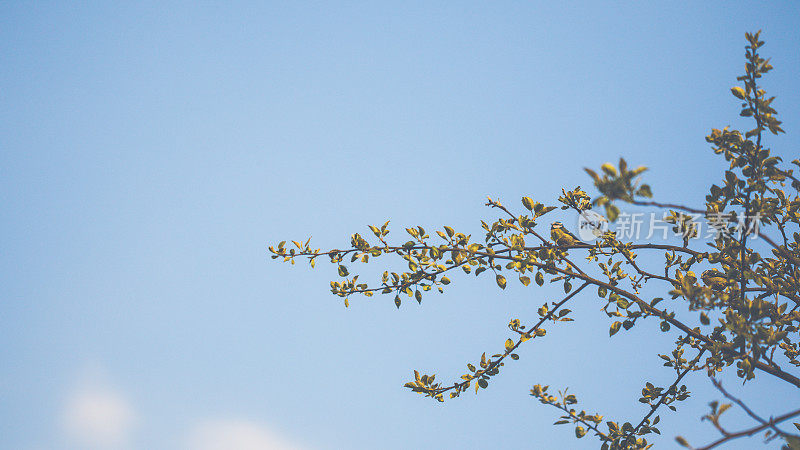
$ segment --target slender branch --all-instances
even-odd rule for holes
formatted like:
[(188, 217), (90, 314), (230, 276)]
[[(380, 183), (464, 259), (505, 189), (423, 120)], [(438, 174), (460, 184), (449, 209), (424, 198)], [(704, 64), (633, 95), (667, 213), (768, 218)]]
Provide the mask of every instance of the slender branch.
[(698, 209), (676, 204), (665, 203), (661, 203), (653, 201), (642, 201), (634, 200), (629, 203), (640, 206), (653, 206), (663, 208), (669, 208), (699, 214), (704, 214), (708, 211)]
[[(591, 283), (586, 282), (553, 306), (553, 308), (532, 327), (525, 334), (531, 337), (535, 336), (535, 333), (544, 322), (552, 317), (557, 310)], [(501, 356), (497, 359), (488, 364), (486, 368), (481, 371), (475, 373), (473, 380), (480, 377), (480, 374), (488, 372), (496, 368), (504, 360), (506, 356), (510, 354), (520, 346), (525, 340), (521, 338)], [(434, 395), (443, 393), (453, 389), (459, 388), (472, 380), (465, 380), (465, 381), (435, 390)]]
[(796, 438), (800, 438), (800, 436), (784, 432), (778, 428), (774, 423), (770, 423), (757, 415), (739, 399), (731, 395), (723, 388), (722, 383), (713, 377), (711, 379), (712, 383), (725, 397), (739, 405), (748, 415), (760, 423), (769, 425), (776, 433), (782, 436), (791, 436)]
[[(629, 202), (635, 205), (646, 206), (653, 206), (665, 208), (670, 208), (682, 210), (688, 212), (699, 214), (705, 214), (709, 211), (706, 211), (681, 205), (665, 203), (634, 201)], [(765, 235), (759, 233), (757, 237), (763, 239), (784, 256), (791, 260), (795, 265), (800, 265), (800, 260), (795, 255), (776, 244), (772, 239)]]
[[(747, 280), (746, 273), (749, 268), (747, 261), (747, 244), (751, 196), (753, 188), (751, 183), (746, 183), (747, 192), (744, 202), (744, 231), (742, 234), (740, 242), (740, 259), (739, 263), (740, 289), (740, 303), (743, 308), (746, 303), (746, 294)], [(760, 144), (762, 135), (761, 128), (761, 121), (758, 109), (758, 88), (756, 84), (755, 71), (750, 71), (750, 82), (752, 83), (755, 99), (751, 100), (748, 98), (749, 105), (757, 124), (757, 133), (756, 154), (762, 149)], [(757, 176), (753, 173), (750, 177), (750, 182)], [(744, 352), (745, 344), (741, 344)], [(754, 58), (756, 53), (754, 49)]]
[(760, 292), (764, 294), (762, 298), (768, 296), (772, 295), (776, 295), (781, 296), (792, 301), (800, 306), (800, 296), (799, 296), (790, 292), (782, 292), (778, 290), (771, 289), (765, 288), (755, 288), (751, 287), (744, 290), (747, 292)]
[[(634, 294), (609, 283), (604, 282), (583, 273), (577, 273), (547, 264), (509, 255), (477, 251), (469, 253), (474, 255), (525, 263), (543, 269), (551, 270), (564, 275), (572, 277), (597, 286), (603, 286), (608, 290), (635, 302), (642, 310), (648, 314), (659, 317), (681, 330), (689, 336), (699, 340), (710, 347), (716, 342), (672, 317), (665, 311), (657, 309)], [(800, 378), (783, 371), (779, 368), (766, 364), (753, 358), (749, 358), (751, 364), (760, 370), (770, 374), (800, 388)], [(401, 287), (398, 285), (370, 289), (376, 291), (390, 288)], [(730, 355), (734, 352), (729, 349), (722, 350)], [(465, 249), (454, 249), (452, 250), (466, 251)], [(737, 353), (733, 356), (742, 356)], [(358, 290), (351, 293), (362, 292)], [(304, 256), (298, 254), (294, 256)]]
[(775, 243), (772, 239), (765, 235), (759, 233), (758, 236), (759, 239), (762, 239), (773, 247), (786, 257), (792, 260), (793, 264), (800, 266), (800, 260), (787, 250)]
[(798, 409), (769, 420), (765, 423), (755, 427), (737, 432), (728, 434), (706, 446), (694, 449), (695, 450), (709, 450), (728, 441), (742, 437), (751, 436), (767, 428), (770, 428), (774, 425), (782, 422), (798, 415), (800, 415), (800, 409)]
[[(698, 332), (672, 317), (664, 311), (657, 309), (634, 294), (609, 283), (604, 282), (584, 274), (576, 274), (557, 267), (547, 266), (543, 263), (533, 262), (531, 264), (542, 269), (547, 268), (562, 274), (570, 276), (598, 286), (602, 286), (637, 303), (643, 311), (654, 316), (661, 317), (673, 326), (678, 328), (693, 338), (697, 339), (710, 346), (714, 345), (715, 341), (708, 337)], [(749, 358), (751, 364), (760, 370), (766, 372), (800, 388), (800, 378), (757, 360), (753, 358)], [(503, 259), (517, 260), (517, 258), (506, 256), (494, 255), (498, 258)], [(730, 354), (733, 350), (723, 350)], [(489, 256), (487, 253), (482, 255)]]
[(606, 441), (612, 441), (612, 439), (607, 435), (599, 430), (596, 425), (577, 416), (574, 411), (569, 409), (565, 406), (561, 404), (555, 403), (547, 403), (567, 413), (571, 417), (577, 421), (585, 425), (599, 436), (601, 440)]
[(676, 388), (679, 382), (692, 370), (706, 350), (704, 347), (698, 354), (679, 375), (669, 388), (662, 395), (657, 403), (651, 407), (651, 409), (629, 435), (635, 435), (640, 429), (662, 404), (663, 404), (671, 390)]

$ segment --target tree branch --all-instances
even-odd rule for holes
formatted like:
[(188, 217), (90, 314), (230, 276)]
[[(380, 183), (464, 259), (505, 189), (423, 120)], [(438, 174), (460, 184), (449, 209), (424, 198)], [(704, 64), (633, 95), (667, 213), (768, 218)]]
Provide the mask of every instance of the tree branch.
[(739, 399), (734, 397), (724, 389), (720, 381), (713, 377), (711, 377), (712, 384), (727, 398), (737, 404), (751, 417), (762, 424), (767, 425), (775, 431), (779, 435), (784, 436), (791, 436), (796, 438), (800, 438), (800, 436), (788, 433), (781, 430), (773, 423), (771, 423), (763, 419), (756, 414)]
[(798, 415), (800, 415), (800, 409), (798, 409), (769, 420), (765, 423), (755, 427), (737, 432), (728, 434), (706, 446), (694, 449), (695, 450), (709, 450), (721, 444), (731, 440), (747, 436), (751, 436), (767, 428), (770, 428), (774, 425), (782, 422)]

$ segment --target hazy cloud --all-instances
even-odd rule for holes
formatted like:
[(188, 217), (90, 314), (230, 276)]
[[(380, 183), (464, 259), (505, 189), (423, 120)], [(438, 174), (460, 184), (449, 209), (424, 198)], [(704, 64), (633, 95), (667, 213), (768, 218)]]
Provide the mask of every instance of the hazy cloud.
[(191, 431), (188, 441), (188, 450), (299, 450), (300, 446), (286, 439), (267, 427), (251, 421), (239, 419), (218, 419), (202, 422)]
[[(67, 392), (59, 417), (63, 443), (58, 447), (86, 450), (126, 450), (135, 448), (133, 437), (134, 428), (142, 421), (146, 429), (148, 422), (146, 414), (138, 415), (127, 395), (109, 382), (104, 370), (96, 365), (82, 371), (76, 381)], [(174, 433), (187, 450), (300, 450), (305, 447), (266, 424), (244, 418), (212, 416), (209, 420), (197, 421), (187, 431)]]
[(135, 420), (135, 413), (129, 401), (123, 393), (109, 385), (102, 377), (95, 373), (83, 376), (77, 385), (68, 393), (61, 415), (61, 425), (68, 441), (73, 444), (88, 449), (121, 449), (130, 447), (131, 434)]

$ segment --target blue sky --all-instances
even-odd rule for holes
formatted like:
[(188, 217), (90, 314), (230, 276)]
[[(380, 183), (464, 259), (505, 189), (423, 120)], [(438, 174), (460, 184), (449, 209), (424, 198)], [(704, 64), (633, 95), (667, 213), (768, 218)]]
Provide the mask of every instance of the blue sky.
[[(601, 2), (406, 2), (394, 7), (384, 2), (136, 2), (5, 2), (0, 5), (0, 363), (0, 447), (17, 449), (128, 448), (484, 448), (488, 447), (595, 448), (593, 439), (575, 440), (572, 429), (551, 427), (557, 413), (526, 395), (532, 383), (571, 388), (585, 408), (622, 421), (640, 418), (645, 409), (635, 401), (645, 380), (667, 383), (671, 375), (645, 345), (669, 351), (672, 337), (653, 333), (655, 321), (607, 339), (608, 320), (589, 294), (575, 308), (576, 322), (550, 328), (547, 339), (529, 343), (487, 390), (439, 406), (401, 389), (416, 368), (452, 380), (483, 352), (502, 348), (510, 317), (531, 318), (541, 303), (557, 299), (561, 286), (499, 290), (489, 278), (457, 277), (447, 292), (395, 309), (391, 297), (352, 300), (348, 310), (328, 290), (336, 268), (280, 265), (267, 258), (266, 245), (311, 236), (318, 247), (345, 247), (351, 234), (391, 219), (398, 241), (405, 226), (451, 226), (478, 236), (481, 222), (497, 215), (483, 206), (487, 194), (515, 207), (522, 195), (553, 203), (563, 187), (590, 184), (582, 169), (620, 158), (652, 168), (647, 177), (658, 200), (702, 204), (706, 189), (725, 167), (703, 141), (710, 128), (743, 124), (729, 89), (743, 70), (744, 31), (762, 30), (775, 69), (764, 81), (788, 134), (766, 141), (784, 160), (798, 157), (800, 120), (800, 7), (794, 2)], [(710, 426), (697, 420), (717, 394), (699, 374), (687, 383), (695, 394), (681, 415), (661, 414), (667, 449), (679, 433), (698, 445), (715, 436)], [(757, 387), (725, 380), (768, 416), (800, 400), (764, 378)], [(758, 441), (741, 441), (730, 448), (747, 448)]]

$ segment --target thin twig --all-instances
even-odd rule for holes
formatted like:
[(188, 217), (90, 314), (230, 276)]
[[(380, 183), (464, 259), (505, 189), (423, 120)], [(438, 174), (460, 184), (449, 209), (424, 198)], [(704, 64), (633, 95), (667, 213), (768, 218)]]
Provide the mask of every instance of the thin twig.
[(791, 436), (796, 438), (800, 438), (800, 436), (784, 432), (775, 426), (775, 424), (765, 420), (752, 411), (752, 410), (739, 399), (734, 397), (723, 388), (722, 383), (713, 377), (711, 379), (712, 383), (725, 397), (739, 405), (748, 415), (757, 421), (762, 424), (768, 425), (778, 434), (782, 436)]

